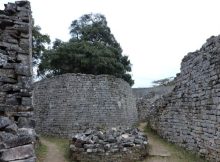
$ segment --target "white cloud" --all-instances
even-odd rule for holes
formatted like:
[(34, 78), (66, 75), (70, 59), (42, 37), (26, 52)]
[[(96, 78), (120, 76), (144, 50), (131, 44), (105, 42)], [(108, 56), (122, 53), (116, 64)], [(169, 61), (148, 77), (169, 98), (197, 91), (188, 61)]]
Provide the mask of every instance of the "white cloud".
[[(153, 80), (161, 79), (161, 78), (173, 76), (179, 71), (181, 60), (186, 54), (200, 48), (207, 38), (213, 35), (218, 35), (220, 32), (220, 21), (218, 20), (220, 13), (219, 7), (220, 5), (220, 0), (167, 0), (125, 0), (127, 1), (119, 0), (64, 0), (60, 1), (48, 0), (31, 0), (33, 13), (36, 24), (38, 24), (42, 27), (42, 31), (49, 34), (53, 38), (59, 38), (63, 40), (69, 40), (69, 27), (72, 21), (83, 14), (93, 12), (100, 12), (106, 16), (112, 32), (120, 43), (124, 51), (124, 54), (128, 55), (133, 65), (133, 69), (132, 73), (136, 83), (134, 87), (140, 87), (149, 86)], [(2, 6), (9, 0), (1, 0), (0, 5)]]

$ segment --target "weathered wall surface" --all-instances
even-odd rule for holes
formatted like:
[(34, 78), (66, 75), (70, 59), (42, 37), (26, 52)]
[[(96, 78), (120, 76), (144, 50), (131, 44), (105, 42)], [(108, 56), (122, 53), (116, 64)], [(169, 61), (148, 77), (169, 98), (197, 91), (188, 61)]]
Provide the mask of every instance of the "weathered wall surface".
[(190, 53), (183, 58), (181, 66), (181, 73), (177, 76), (174, 90), (168, 95), (158, 100), (154, 103), (155, 107), (150, 107), (155, 111), (151, 112), (150, 125), (154, 129), (162, 136), (167, 139), (190, 150), (193, 150), (211, 161), (220, 161), (220, 36), (215, 37), (210, 37), (200, 50)]
[(138, 117), (139, 121), (145, 121), (149, 119), (149, 116), (153, 110), (151, 108), (155, 101), (160, 98), (164, 95), (168, 94), (169, 93), (173, 90), (174, 86), (155, 86), (157, 87), (143, 88), (133, 88), (132, 91), (136, 99), (136, 105), (138, 113)]
[(150, 94), (154, 94), (156, 96), (160, 97), (165, 94), (170, 93), (174, 87), (175, 86), (154, 86), (156, 87), (142, 88), (132, 88), (132, 91), (134, 95), (137, 98), (135, 99), (140, 99), (144, 97), (144, 96), (148, 96)]
[(130, 86), (124, 81), (111, 76), (103, 75), (93, 76), (95, 75), (71, 74), (65, 74), (41, 81), (36, 83), (34, 87), (34, 93), (33, 93), (35, 112), (37, 123), (36, 127), (37, 131), (41, 133), (63, 136), (67, 136), (73, 133), (79, 132), (89, 127), (104, 127), (127, 126), (132, 126), (137, 120), (137, 112), (134, 98)]
[(0, 161), (5, 162), (11, 161), (16, 162), (35, 162), (34, 146), (33, 143), (35, 140), (34, 122), (32, 119), (33, 111), (31, 95), (32, 72), (31, 59), (32, 19), (31, 14), (30, 3), (26, 1), (20, 1), (13, 3), (9, 3), (5, 6), (5, 10), (0, 10)]

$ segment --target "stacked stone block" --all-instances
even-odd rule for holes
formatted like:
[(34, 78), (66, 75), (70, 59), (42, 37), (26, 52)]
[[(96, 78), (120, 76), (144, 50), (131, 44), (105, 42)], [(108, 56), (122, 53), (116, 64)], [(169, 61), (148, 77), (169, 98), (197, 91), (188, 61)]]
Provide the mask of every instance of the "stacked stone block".
[(40, 81), (34, 85), (33, 100), (35, 110), (36, 122), (37, 120), (36, 130), (40, 133), (59, 136), (66, 136), (83, 131), (88, 128), (95, 127), (104, 128), (120, 126), (126, 127), (127, 126), (131, 126), (137, 122), (137, 113), (134, 96), (133, 98), (131, 87), (126, 82), (113, 76), (103, 75), (94, 76), (96, 75), (74, 74), (64, 74), (53, 78)]
[(136, 105), (138, 113), (138, 120), (141, 121), (146, 121), (149, 119), (149, 115), (150, 115), (153, 110), (154, 112), (154, 110), (150, 108), (153, 106), (155, 101), (160, 98), (164, 95), (168, 94), (173, 90), (174, 86), (170, 86), (166, 85), (168, 86), (158, 86), (147, 88), (133, 88), (132, 91), (136, 99)]
[(16, 1), (18, 2), (5, 4), (5, 10), (0, 10), (0, 161), (5, 162), (11, 161), (16, 162), (35, 162), (34, 143), (35, 139), (34, 122), (32, 118), (33, 114), (31, 87), (32, 81), (31, 49), (32, 31), (32, 21), (30, 5), (29, 1)]
[(70, 143), (70, 156), (73, 161), (84, 162), (131, 162), (142, 161), (148, 154), (149, 148), (147, 138), (145, 137), (143, 132), (141, 132), (137, 129), (132, 129), (112, 128), (107, 130), (89, 129), (82, 133), (77, 134), (72, 137)]
[(200, 50), (190, 53), (182, 59), (181, 72), (177, 76), (174, 90), (169, 94), (156, 101), (150, 108), (154, 112), (151, 112), (150, 124), (152, 128), (156, 130), (160, 135), (168, 140), (195, 152), (199, 153), (200, 155), (213, 162), (220, 161), (220, 36), (215, 37), (213, 36), (207, 40)]

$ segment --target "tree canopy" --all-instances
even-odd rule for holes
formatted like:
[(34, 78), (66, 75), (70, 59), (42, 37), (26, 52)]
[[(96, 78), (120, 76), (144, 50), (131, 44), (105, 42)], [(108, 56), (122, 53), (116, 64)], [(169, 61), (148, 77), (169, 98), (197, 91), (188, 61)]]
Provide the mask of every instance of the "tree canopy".
[(41, 31), (41, 27), (37, 25), (38, 26), (33, 25), (32, 32), (32, 51), (33, 61), (33, 65), (36, 65), (38, 61), (42, 56), (43, 52), (45, 52), (46, 48), (45, 45), (49, 45), (50, 41), (50, 39), (49, 35), (43, 34), (39, 31)]
[(98, 42), (106, 46), (106, 47), (110, 46), (116, 48), (122, 52), (122, 50), (119, 44), (116, 40), (111, 32), (110, 28), (107, 25), (107, 21), (104, 15), (100, 14), (85, 14), (77, 20), (74, 20), (71, 25), (70, 29), (70, 33), (72, 37), (71, 41), (88, 41), (92, 43)]
[(123, 79), (131, 85), (134, 83), (129, 73), (127, 73), (131, 71), (131, 65), (130, 61), (127, 56), (122, 55), (122, 50), (119, 43), (116, 40), (107, 24), (105, 16), (100, 14), (86, 14), (81, 17), (77, 20), (73, 21), (70, 28), (71, 39), (67, 42), (63, 42), (57, 39), (53, 44), (53, 47), (49, 50), (45, 51), (41, 58), (41, 62), (39, 66), (38, 75), (45, 77), (50, 77), (56, 75), (67, 73), (81, 73), (98, 75), (101, 74), (109, 74)]
[(168, 77), (170, 78), (159, 79), (161, 80), (156, 80), (152, 82), (154, 85), (155, 86), (170, 86), (174, 84), (174, 77)]

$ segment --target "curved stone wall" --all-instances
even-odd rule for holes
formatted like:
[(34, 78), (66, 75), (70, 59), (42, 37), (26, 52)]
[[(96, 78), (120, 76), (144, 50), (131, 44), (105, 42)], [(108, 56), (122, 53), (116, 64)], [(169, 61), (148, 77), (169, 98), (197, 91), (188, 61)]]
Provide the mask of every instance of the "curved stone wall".
[(34, 87), (33, 96), (33, 102), (35, 109), (35, 114), (37, 123), (36, 130), (40, 133), (62, 136), (67, 136), (73, 133), (79, 132), (89, 127), (100, 127), (131, 126), (137, 121), (137, 113), (134, 96), (133, 98), (131, 87), (124, 81), (115, 77), (106, 75), (100, 75), (96, 76), (92, 75), (76, 74), (65, 74), (53, 78), (44, 80), (36, 83)]

